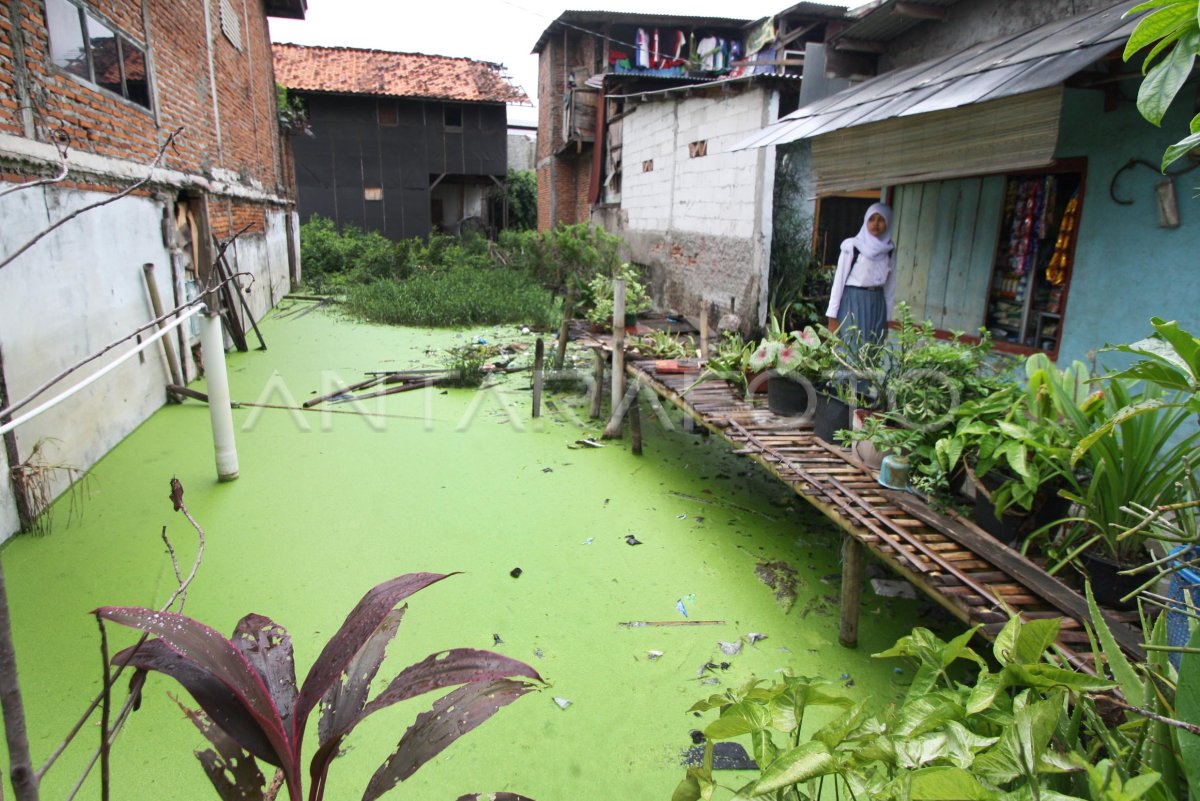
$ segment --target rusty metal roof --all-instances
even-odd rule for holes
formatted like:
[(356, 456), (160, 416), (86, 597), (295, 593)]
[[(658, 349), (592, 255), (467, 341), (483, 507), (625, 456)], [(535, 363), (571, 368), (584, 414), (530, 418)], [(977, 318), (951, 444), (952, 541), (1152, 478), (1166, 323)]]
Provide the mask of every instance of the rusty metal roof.
[(787, 143), (843, 129), (895, 118), (949, 109), (1039, 90), (1056, 85), (1121, 47), (1138, 20), (1121, 18), (1124, 13), (1138, 4), (1133, 0), (1122, 0), (1108, 8), (1049, 23), (1017, 34), (998, 38), (911, 67), (889, 72), (803, 107), (734, 146), (735, 150)]
[(341, 47), (314, 47), (289, 44), (272, 44), (276, 80), (290, 89), (313, 92), (494, 103), (529, 103), (526, 93), (504, 76), (502, 65), (464, 58)]

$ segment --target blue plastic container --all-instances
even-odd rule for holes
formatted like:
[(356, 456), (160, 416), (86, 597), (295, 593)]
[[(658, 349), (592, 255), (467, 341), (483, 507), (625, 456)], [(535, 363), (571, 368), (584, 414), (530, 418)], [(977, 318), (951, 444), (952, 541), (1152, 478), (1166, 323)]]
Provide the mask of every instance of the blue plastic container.
[[(1200, 617), (1200, 568), (1194, 567), (1176, 568), (1172, 574), (1169, 591), (1170, 602), (1167, 614), (1168, 645), (1182, 647), (1188, 644), (1192, 619)], [(1173, 566), (1200, 557), (1200, 547), (1192, 546), (1188, 552), (1187, 546), (1179, 546), (1171, 552), (1175, 559)], [(1170, 659), (1175, 668), (1179, 670), (1182, 653), (1172, 652)]]

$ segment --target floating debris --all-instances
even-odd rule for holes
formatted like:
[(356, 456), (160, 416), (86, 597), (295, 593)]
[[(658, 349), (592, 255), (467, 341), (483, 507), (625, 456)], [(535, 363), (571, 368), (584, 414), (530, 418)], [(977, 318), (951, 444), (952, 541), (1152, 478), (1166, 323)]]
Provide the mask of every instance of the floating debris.
[(542, 469), (543, 474), (544, 473), (552, 473), (554, 469), (550, 467), (546, 467)]
[(583, 542), (584, 545), (589, 545), (593, 544), (594, 538), (590, 537)]
[(520, 577), (523, 572), (522, 568), (518, 567), (514, 567), (510, 572), (510, 576), (515, 579)]
[(493, 636), (494, 645), (498, 646), (499, 645), (504, 644), (504, 642), (498, 633), (494, 633)]
[(554, 702), (562, 709), (567, 709), (573, 702), (568, 699), (560, 697), (554, 697)]
[(653, 650), (647, 651), (647, 657), (649, 661), (656, 661), (664, 655), (664, 651)]
[(689, 734), (694, 745), (702, 745), (706, 740), (705, 734), (699, 730), (691, 730)]
[(703, 685), (718, 685), (721, 683), (719, 679), (714, 677), (703, 679), (700, 683)]
[(682, 513), (678, 515), (677, 514), (676, 519), (681, 520), (686, 520), (688, 516), (687, 515), (686, 513)]
[(545, 655), (542, 649), (540, 648), (535, 648), (534, 655), (539, 659), (544, 659)]
[(755, 575), (765, 584), (773, 590), (776, 602), (782, 608), (785, 613), (791, 610), (797, 599), (797, 586), (799, 582), (797, 571), (785, 562), (759, 562), (755, 568)]
[(684, 620), (680, 621), (631, 621), (618, 623), (619, 626), (629, 628), (652, 627), (695, 626), (725, 625), (727, 621), (719, 620)]
[(767, 639), (767, 634), (752, 632), (746, 635), (746, 640), (749, 644), (753, 645), (763, 640)]
[[(712, 766), (713, 770), (734, 770), (741, 771), (758, 769), (758, 765), (748, 754), (743, 746), (734, 742), (715, 742), (713, 746), (713, 759)], [(705, 747), (702, 740), (681, 753), (682, 764), (686, 766), (699, 766), (703, 764), (705, 752)]]
[(590, 438), (576, 440), (575, 444), (581, 446), (593, 448), (602, 448), (606, 446), (602, 443)]
[(643, 544), (642, 542), (638, 540), (634, 535), (630, 534), (625, 537), (625, 542), (631, 546), (635, 546)]
[(892, 580), (887, 580), (875, 578), (870, 581), (873, 590), (877, 596), (893, 598), (896, 597), (916, 600), (916, 595), (914, 587), (906, 581)]
[(688, 618), (688, 614), (686, 606), (683, 600), (677, 600), (676, 609), (684, 618)]
[(736, 656), (741, 652), (743, 643), (739, 640), (732, 642), (719, 641), (720, 650), (727, 656)]

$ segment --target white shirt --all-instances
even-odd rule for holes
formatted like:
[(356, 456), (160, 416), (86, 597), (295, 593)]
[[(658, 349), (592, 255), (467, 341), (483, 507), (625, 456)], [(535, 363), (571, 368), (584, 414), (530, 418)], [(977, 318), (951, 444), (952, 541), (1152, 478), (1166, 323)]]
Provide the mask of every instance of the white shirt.
[(853, 286), (871, 288), (883, 286), (888, 317), (892, 315), (895, 297), (895, 250), (891, 250), (888, 254), (873, 258), (859, 251), (851, 271), (851, 263), (854, 251), (844, 247), (840, 253), (831, 293), (830, 301), (826, 316), (837, 319), (842, 296), (845, 286)]

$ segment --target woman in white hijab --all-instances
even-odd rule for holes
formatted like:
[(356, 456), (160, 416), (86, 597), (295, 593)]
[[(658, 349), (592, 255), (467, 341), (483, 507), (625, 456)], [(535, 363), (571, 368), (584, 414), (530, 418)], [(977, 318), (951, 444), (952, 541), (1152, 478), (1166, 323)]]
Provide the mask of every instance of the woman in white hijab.
[(888, 322), (894, 308), (896, 276), (896, 256), (891, 234), (892, 209), (885, 204), (876, 202), (867, 209), (862, 227), (856, 236), (843, 241), (827, 313), (829, 330), (834, 331), (843, 328), (843, 339), (879, 343), (886, 339)]

